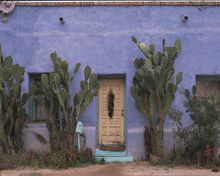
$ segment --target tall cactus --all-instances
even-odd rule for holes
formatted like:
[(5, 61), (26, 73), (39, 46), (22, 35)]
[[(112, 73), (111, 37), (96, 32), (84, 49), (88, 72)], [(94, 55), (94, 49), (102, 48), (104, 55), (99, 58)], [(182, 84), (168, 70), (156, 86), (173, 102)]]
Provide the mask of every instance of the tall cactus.
[[(42, 74), (41, 77), (42, 86), (38, 86), (38, 89), (36, 85), (32, 87), (32, 94), (38, 96), (43, 94), (44, 95), (48, 113), (47, 126), (50, 136), (50, 140), (51, 146), (61, 144), (61, 140), (58, 135), (63, 132), (66, 136), (67, 150), (69, 151), (71, 159), (75, 157), (75, 152), (74, 135), (78, 119), (81, 113), (85, 111), (86, 107), (90, 104), (93, 99), (98, 93), (99, 87), (99, 83), (96, 74), (92, 73), (90, 66), (86, 66), (84, 71), (84, 75), (85, 79), (80, 82), (80, 89), (78, 93), (74, 96), (73, 107), (71, 101), (70, 88), (73, 81), (80, 67), (80, 63), (76, 63), (75, 67), (71, 73), (69, 71), (69, 65), (67, 61), (62, 59), (57, 56), (56, 52), (50, 54), (50, 56), (54, 66), (54, 71), (48, 75), (46, 74)], [(57, 119), (57, 114), (62, 115)], [(61, 127), (59, 130), (57, 126)]]
[(155, 47), (152, 43), (148, 48), (145, 43), (139, 41), (134, 37), (132, 37), (133, 42), (136, 43), (141, 52), (144, 54), (144, 58), (137, 58), (134, 60), (134, 64), (137, 70), (133, 79), (133, 84), (131, 87), (131, 93), (135, 100), (135, 103), (139, 111), (143, 113), (148, 119), (149, 124), (147, 129), (149, 132), (149, 145), (151, 150), (147, 152), (154, 156), (161, 157), (163, 150), (163, 133), (164, 123), (165, 117), (175, 97), (176, 92), (179, 84), (182, 80), (182, 73), (178, 73), (174, 82), (174, 66), (175, 60), (178, 54), (181, 50), (181, 45), (179, 40), (176, 40), (174, 47), (167, 47), (165, 43), (163, 43), (163, 52), (155, 52)]
[[(84, 71), (84, 75), (85, 79), (80, 82), (80, 90), (74, 97), (74, 107), (71, 106), (70, 99), (70, 87), (73, 80), (80, 66), (80, 62), (76, 64), (72, 74), (70, 74), (68, 69), (69, 67), (68, 62), (64, 60), (64, 61), (59, 58), (58, 58), (56, 53), (52, 53), (51, 58), (54, 64), (54, 69), (57, 76), (55, 80), (53, 85), (54, 93), (56, 94), (60, 104), (62, 113), (63, 113), (65, 125), (64, 127), (66, 134), (66, 139), (68, 150), (70, 153), (70, 157), (73, 158), (75, 157), (75, 152), (74, 135), (77, 123), (78, 120), (81, 113), (85, 111), (86, 107), (90, 104), (93, 99), (94, 96), (97, 96), (99, 88), (99, 85), (96, 74), (91, 74), (91, 70), (90, 66), (86, 66)], [(62, 86), (58, 86), (60, 82)]]
[[(50, 73), (49, 76), (46, 74), (42, 74), (41, 77), (41, 82), (42, 84), (33, 83), (29, 92), (30, 96), (32, 96), (33, 100), (37, 102), (40, 97), (40, 100), (43, 96), (46, 107), (47, 115), (46, 124), (48, 129), (49, 135), (49, 140), (51, 148), (52, 151), (61, 149), (62, 145), (61, 144), (60, 132), (59, 128), (61, 124), (61, 122), (59, 118), (59, 111), (60, 107), (59, 102), (55, 93), (54, 92), (53, 85), (55, 81), (56, 77), (59, 77), (59, 75), (54, 73)], [(61, 84), (57, 85), (61, 87)]]
[(11, 56), (3, 57), (0, 46), (0, 146), (5, 153), (12, 153), (17, 152), (23, 148), (22, 134), (22, 130), (24, 126), (27, 119), (27, 115), (25, 111), (24, 106), (29, 98), (27, 93), (21, 94), (21, 85), (23, 81), (24, 72), (25, 72), (24, 68), (17, 64), (13, 64), (13, 60)]

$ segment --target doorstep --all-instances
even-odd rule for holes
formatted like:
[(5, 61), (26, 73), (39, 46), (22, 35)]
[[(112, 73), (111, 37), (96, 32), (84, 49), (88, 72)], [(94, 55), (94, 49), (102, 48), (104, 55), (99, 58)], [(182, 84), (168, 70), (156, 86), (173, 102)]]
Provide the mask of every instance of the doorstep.
[(97, 149), (96, 150), (95, 155), (97, 159), (104, 159), (106, 163), (107, 161), (108, 163), (115, 162), (133, 162), (133, 160), (134, 160), (132, 156), (127, 156), (127, 152), (126, 150), (122, 151), (108, 151)]

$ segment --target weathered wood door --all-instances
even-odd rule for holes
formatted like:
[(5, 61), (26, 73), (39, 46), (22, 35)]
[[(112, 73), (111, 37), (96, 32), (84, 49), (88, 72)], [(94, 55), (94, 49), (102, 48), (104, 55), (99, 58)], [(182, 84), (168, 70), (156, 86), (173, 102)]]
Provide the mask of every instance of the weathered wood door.
[[(124, 146), (124, 80), (122, 79), (100, 79), (100, 86), (98, 102), (98, 118), (99, 129), (98, 138), (99, 146)], [(110, 93), (111, 95), (112, 99), (110, 99)]]

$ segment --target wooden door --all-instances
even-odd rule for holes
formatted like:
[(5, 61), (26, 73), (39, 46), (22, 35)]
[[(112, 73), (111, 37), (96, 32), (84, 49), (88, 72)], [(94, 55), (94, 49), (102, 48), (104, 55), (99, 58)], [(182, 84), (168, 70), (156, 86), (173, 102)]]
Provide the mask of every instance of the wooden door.
[[(98, 102), (98, 108), (99, 112), (98, 113), (99, 131), (98, 135), (99, 147), (102, 146), (124, 146), (124, 80), (122, 79), (100, 79), (100, 86)], [(110, 94), (113, 95), (113, 100), (110, 100)], [(109, 105), (112, 104), (113, 102), (113, 108), (109, 108)]]

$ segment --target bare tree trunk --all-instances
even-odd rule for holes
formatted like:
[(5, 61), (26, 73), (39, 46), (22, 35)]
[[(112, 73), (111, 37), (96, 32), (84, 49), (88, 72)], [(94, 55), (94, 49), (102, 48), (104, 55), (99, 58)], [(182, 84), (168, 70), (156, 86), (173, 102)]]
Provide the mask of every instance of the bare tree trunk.
[(145, 149), (146, 159), (151, 160), (158, 160), (162, 159), (163, 153), (163, 134), (160, 133), (158, 129), (151, 127), (153, 126), (147, 126), (149, 127), (145, 127)]
[(75, 142), (75, 134), (69, 131), (68, 131), (66, 135), (67, 135), (67, 147), (69, 154), (69, 158), (67, 159), (71, 160), (75, 160), (76, 158)]
[(8, 142), (6, 132), (4, 128), (4, 124), (2, 123), (0, 123), (0, 145), (4, 153), (10, 153)]
[(146, 160), (150, 160), (150, 155), (152, 152), (151, 137), (150, 131), (148, 127), (146, 125), (145, 127), (144, 137), (145, 141), (145, 154)]
[(52, 151), (57, 150), (61, 149), (60, 148), (59, 141), (59, 131), (58, 131), (56, 122), (53, 120), (55, 119), (54, 116), (55, 116), (54, 114), (50, 112), (48, 115), (47, 126), (49, 134), (49, 137), (51, 148)]

